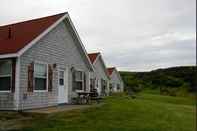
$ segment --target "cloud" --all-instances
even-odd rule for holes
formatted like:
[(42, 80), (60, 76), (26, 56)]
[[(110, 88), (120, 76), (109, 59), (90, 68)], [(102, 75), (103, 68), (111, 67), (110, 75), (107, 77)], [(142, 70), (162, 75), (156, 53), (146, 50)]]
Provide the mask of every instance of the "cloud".
[(116, 66), (121, 70), (131, 70), (140, 71), (149, 70), (164, 67), (183, 65), (194, 65), (196, 56), (195, 55), (196, 50), (195, 46), (196, 40), (196, 0), (123, 0), (93, 0), (60, 0), (56, 1), (52, 0), (40, 0), (39, 2), (35, 0), (2, 0), (0, 6), (1, 10), (0, 15), (0, 23), (1, 25), (30, 19), (58, 13), (68, 11), (77, 29), (88, 52), (101, 51), (105, 59), (105, 63), (109, 66)]

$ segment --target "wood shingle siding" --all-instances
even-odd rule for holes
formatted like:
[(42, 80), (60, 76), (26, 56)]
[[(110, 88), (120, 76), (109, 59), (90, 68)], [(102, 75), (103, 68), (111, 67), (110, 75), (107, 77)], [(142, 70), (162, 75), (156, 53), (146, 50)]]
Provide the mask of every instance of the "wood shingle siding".
[[(69, 102), (71, 102), (71, 98), (76, 96), (75, 92), (72, 91), (72, 76), (71, 69), (74, 65), (75, 69), (79, 69), (85, 71), (87, 75), (89, 72), (87, 65), (88, 64), (84, 62), (84, 58), (82, 56), (82, 52), (80, 52), (79, 48), (76, 44), (67, 27), (65, 23), (61, 21), (61, 23), (45, 36), (36, 44), (31, 48), (24, 53), (20, 58), (21, 59), (20, 68), (20, 98), (21, 104), (20, 102), (19, 108), (26, 109), (39, 108), (49, 106), (57, 105), (58, 89), (58, 69), (68, 69), (68, 94)], [(30, 65), (32, 61), (37, 61), (46, 63), (50, 65), (56, 64), (57, 65), (56, 69), (53, 70), (53, 88), (51, 92), (38, 92), (28, 93), (27, 88), (27, 82), (28, 76), (27, 69), (29, 65)], [(24, 99), (23, 94), (24, 96), (24, 94), (28, 96)], [(88, 84), (87, 80), (85, 84)]]

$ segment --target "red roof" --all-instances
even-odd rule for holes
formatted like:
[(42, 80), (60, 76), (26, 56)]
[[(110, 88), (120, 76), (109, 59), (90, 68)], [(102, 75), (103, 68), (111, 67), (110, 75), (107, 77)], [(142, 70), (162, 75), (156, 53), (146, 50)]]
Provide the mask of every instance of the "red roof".
[(93, 64), (97, 57), (100, 53), (92, 53), (87, 55), (89, 56), (89, 57), (92, 64)]
[(107, 68), (108, 74), (110, 76), (114, 70), (116, 68), (114, 67), (110, 67), (112, 68)]
[[(23, 48), (29, 43), (42, 33), (53, 24), (62, 17), (66, 13), (63, 13), (59, 14), (41, 18), (28, 21), (26, 21), (14, 24), (2, 26), (0, 26), (0, 55), (3, 54), (16, 53), (21, 49)], [(10, 38), (9, 36), (10, 33)]]

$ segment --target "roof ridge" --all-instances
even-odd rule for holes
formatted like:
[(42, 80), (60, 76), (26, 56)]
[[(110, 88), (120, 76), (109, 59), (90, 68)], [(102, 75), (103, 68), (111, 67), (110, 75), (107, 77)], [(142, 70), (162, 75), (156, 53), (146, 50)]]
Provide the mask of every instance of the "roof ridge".
[(18, 24), (22, 24), (27, 22), (31, 22), (37, 20), (43, 19), (51, 17), (53, 17), (57, 16), (62, 15), (62, 16), (68, 13), (69, 12), (63, 12), (65, 13), (61, 13), (47, 16), (40, 17), (27, 20), (17, 22), (5, 25), (0, 25), (0, 27), (13, 26)]
[(99, 52), (95, 52), (91, 53), (87, 53), (90, 55), (95, 54), (102, 54)]

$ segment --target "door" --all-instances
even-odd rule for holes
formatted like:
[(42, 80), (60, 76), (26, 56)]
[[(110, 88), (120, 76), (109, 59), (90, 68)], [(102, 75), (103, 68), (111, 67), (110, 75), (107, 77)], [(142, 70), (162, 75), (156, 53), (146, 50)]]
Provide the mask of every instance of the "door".
[(58, 102), (59, 104), (68, 103), (68, 88), (67, 84), (68, 82), (67, 77), (68, 79), (67, 75), (69, 74), (65, 73), (68, 71), (64, 70), (59, 70), (58, 77), (59, 75), (58, 80), (59, 78), (58, 82), (59, 80), (58, 84), (59, 82), (58, 91)]

